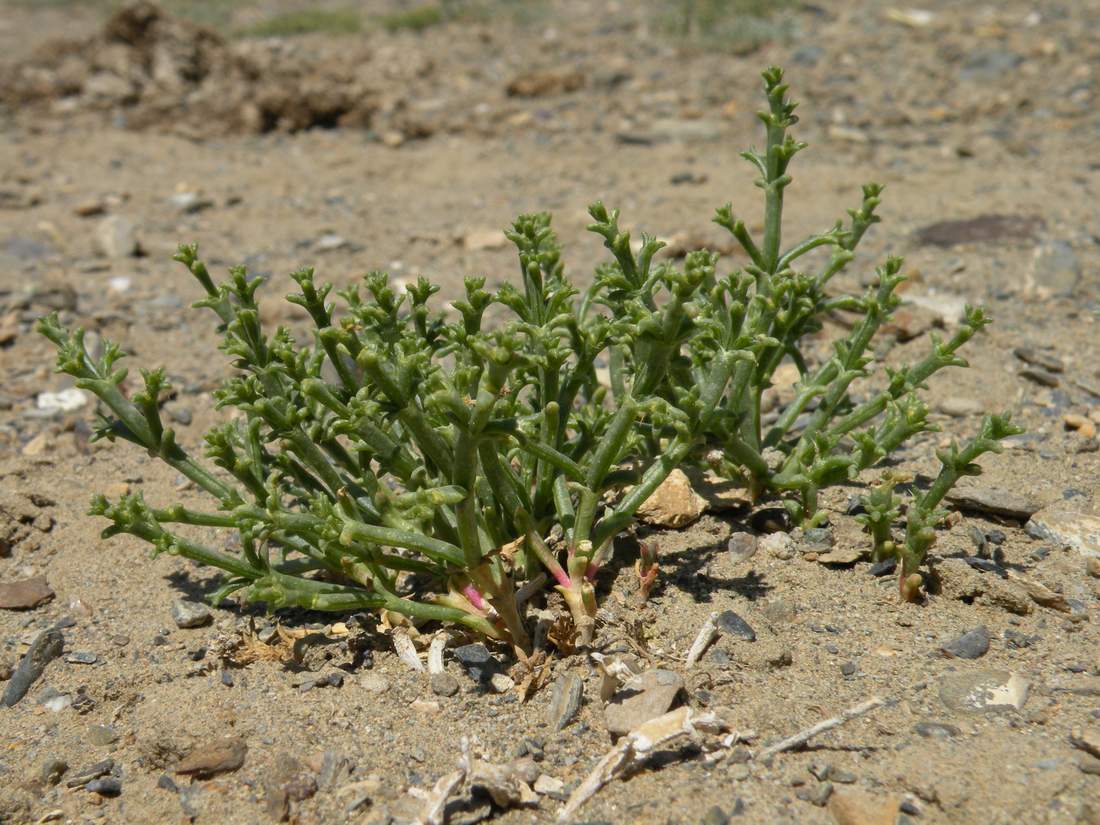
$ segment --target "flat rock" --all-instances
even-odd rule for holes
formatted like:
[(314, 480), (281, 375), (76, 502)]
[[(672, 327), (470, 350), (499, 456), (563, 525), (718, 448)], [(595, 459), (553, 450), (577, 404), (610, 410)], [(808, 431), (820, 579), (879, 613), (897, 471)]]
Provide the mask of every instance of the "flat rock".
[(241, 738), (226, 738), (204, 744), (193, 750), (176, 766), (174, 773), (204, 778), (220, 773), (234, 771), (242, 767), (248, 749), (247, 745)]
[(960, 735), (960, 729), (953, 725), (941, 722), (923, 721), (915, 724), (913, 729), (916, 733), (925, 738), (940, 739), (945, 739)]
[(1057, 239), (1045, 241), (1037, 246), (1025, 282), (1027, 292), (1044, 296), (1072, 296), (1080, 285), (1082, 277), (1081, 263), (1072, 245), (1068, 241)]
[(572, 672), (561, 675), (557, 678), (552, 688), (550, 704), (547, 713), (547, 719), (552, 729), (556, 731), (564, 730), (575, 717), (581, 705), (583, 697), (583, 681), (579, 674)]
[(849, 544), (845, 544), (823, 553), (819, 553), (816, 559), (819, 563), (831, 565), (850, 565), (855, 563), (862, 559), (866, 553), (866, 549)]
[(835, 788), (828, 801), (827, 809), (835, 825), (894, 825), (899, 812), (900, 804), (896, 798), (874, 795), (851, 788)]
[(1014, 348), (1013, 353), (1016, 357), (1028, 364), (1039, 367), (1053, 373), (1060, 373), (1064, 371), (1064, 361), (1055, 355), (1032, 347), (1023, 346)]
[(963, 713), (982, 713), (1021, 709), (1028, 699), (1030, 683), (1018, 674), (1002, 670), (981, 669), (948, 674), (940, 681), (939, 694), (941, 701), (950, 710)]
[(949, 503), (965, 511), (996, 515), (1020, 521), (1026, 521), (1034, 514), (1042, 509), (1042, 504), (1031, 496), (995, 487), (975, 486), (959, 486), (948, 493), (946, 498)]
[(936, 409), (940, 412), (951, 417), (959, 418), (978, 415), (984, 413), (984, 405), (979, 401), (969, 398), (952, 396), (940, 400), (936, 405)]
[(1090, 728), (1088, 729), (1076, 728), (1070, 733), (1070, 741), (1073, 746), (1088, 753), (1093, 757), (1100, 758), (1100, 728)]
[(120, 215), (112, 215), (105, 218), (97, 225), (94, 235), (94, 244), (97, 252), (108, 258), (117, 259), (129, 257), (139, 253), (140, 247), (137, 239), (133, 222), (129, 219)]
[(180, 600), (174, 603), (171, 609), (172, 618), (177, 626), (182, 629), (197, 628), (209, 624), (213, 618), (210, 609), (202, 603)]
[(652, 525), (671, 528), (678, 528), (686, 526), (698, 519), (706, 509), (706, 501), (695, 492), (687, 476), (681, 470), (677, 469), (672, 471), (644, 504), (635, 512), (638, 518)]
[(1024, 590), (1015, 583), (1004, 580), (994, 573), (983, 573), (976, 569), (964, 559), (944, 559), (935, 568), (940, 581), (941, 595), (946, 598), (967, 602), (995, 606), (1017, 615), (1027, 615), (1034, 611), (1033, 602)]
[(950, 658), (971, 659), (979, 658), (988, 652), (990, 644), (990, 636), (986, 626), (979, 626), (944, 644), (940, 647), (941, 652)]
[(614, 736), (625, 735), (642, 724), (663, 715), (673, 707), (685, 686), (683, 678), (675, 672), (662, 669), (651, 669), (629, 682), (614, 695), (604, 710), (606, 730)]
[(980, 243), (1008, 239), (1017, 240), (1034, 238), (1044, 222), (1039, 218), (1015, 215), (987, 214), (967, 219), (942, 221), (920, 228), (917, 233), (917, 239), (921, 244), (948, 247), (965, 243)]
[(10, 708), (22, 699), (33, 684), (42, 674), (49, 663), (63, 653), (64, 639), (60, 630), (53, 628), (38, 635), (32, 643), (9, 680), (0, 704)]
[(755, 641), (757, 637), (754, 630), (745, 620), (732, 610), (727, 610), (720, 613), (716, 619), (716, 626), (724, 634), (750, 642)]
[(54, 597), (54, 591), (50, 588), (44, 575), (33, 577), (13, 582), (0, 583), (0, 608), (16, 610), (32, 609), (48, 601)]
[(745, 487), (735, 482), (721, 478), (711, 470), (702, 471), (697, 468), (686, 468), (685, 473), (695, 493), (703, 498), (707, 511), (717, 513), (746, 510), (752, 506), (753, 501)]
[(1064, 504), (1060, 503), (1040, 510), (1032, 514), (1025, 528), (1029, 535), (1040, 540), (1052, 541), (1063, 547), (1068, 547), (1087, 557), (1100, 557), (1100, 517), (1073, 511), (1065, 508)]
[(728, 541), (728, 551), (734, 562), (746, 561), (754, 556), (757, 550), (758, 544), (757, 538), (754, 534), (745, 532), (734, 532)]
[(449, 673), (445, 672), (439, 672), (431, 675), (429, 679), (430, 688), (434, 694), (446, 697), (454, 696), (459, 690), (460, 686), (456, 677)]

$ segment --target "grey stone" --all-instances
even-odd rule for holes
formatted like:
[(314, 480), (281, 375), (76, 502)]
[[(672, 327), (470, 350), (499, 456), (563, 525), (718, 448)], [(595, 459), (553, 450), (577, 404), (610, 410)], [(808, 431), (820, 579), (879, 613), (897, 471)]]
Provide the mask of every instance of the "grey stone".
[(43, 783), (50, 787), (56, 786), (70, 767), (64, 759), (52, 758), (45, 761), (40, 770), (39, 775)]
[(1030, 239), (1035, 237), (1037, 231), (1043, 224), (1041, 220), (1031, 217), (1015, 215), (992, 215), (988, 214), (968, 219), (943, 221), (923, 227), (917, 233), (917, 239), (922, 244), (948, 247), (964, 243), (974, 243), (989, 242), (1005, 239)]
[(937, 738), (942, 739), (954, 737), (960, 734), (960, 730), (956, 726), (945, 723), (936, 722), (922, 721), (915, 724), (913, 730), (921, 736), (925, 738)]
[(1057, 375), (1039, 367), (1033, 367), (1029, 366), (1020, 370), (1019, 375), (1043, 386), (1053, 388), (1059, 386), (1060, 380)]
[(1024, 60), (1023, 56), (1015, 52), (1003, 49), (991, 48), (987, 49), (979, 49), (971, 51), (960, 73), (962, 79), (981, 80), (994, 80), (1014, 71)]
[(133, 256), (139, 253), (140, 247), (137, 239), (133, 222), (122, 215), (112, 215), (103, 219), (97, 226), (95, 230), (94, 239), (96, 250), (101, 254), (110, 259), (119, 259)]
[(802, 553), (812, 552), (823, 553), (827, 552), (834, 546), (834, 537), (832, 531), (828, 528), (815, 527), (805, 530), (801, 539), (799, 548)]
[(728, 551), (730, 555), (735, 562), (745, 561), (753, 557), (757, 551), (758, 547), (758, 539), (754, 534), (745, 532), (734, 532), (728, 542)]
[(842, 663), (840, 667), (841, 673), (846, 677), (851, 677), (858, 671), (858, 667), (854, 661), (847, 661)]
[(93, 664), (97, 662), (98, 658), (94, 652), (81, 651), (68, 654), (65, 658), (66, 663), (79, 664)]
[(110, 725), (93, 725), (88, 728), (87, 741), (94, 746), (104, 747), (115, 743), (118, 739), (118, 734)]
[(986, 626), (979, 626), (944, 644), (940, 649), (945, 655), (951, 658), (970, 659), (976, 659), (988, 652), (990, 644), (990, 636)]
[(469, 677), (483, 686), (487, 686), (495, 674), (503, 673), (503, 669), (499, 662), (494, 658), (486, 646), (480, 643), (474, 643), (456, 647), (453, 652), (455, 658), (462, 666)]
[(1027, 533), (1034, 538), (1057, 543), (1061, 547), (1068, 547), (1087, 557), (1100, 557), (1100, 517), (1077, 512), (1065, 508), (1065, 504), (1057, 504), (1034, 513), (1025, 526)]
[(12, 707), (24, 697), (29, 689), (42, 674), (49, 663), (63, 653), (64, 639), (62, 633), (56, 629), (50, 629), (38, 635), (22, 658), (6, 687), (1, 704), (7, 707)]
[(715, 805), (710, 808), (704, 815), (700, 822), (700, 825), (728, 825), (730, 818), (719, 806)]
[(213, 617), (209, 608), (202, 603), (180, 600), (173, 604), (171, 611), (172, 617), (178, 628), (185, 629), (196, 628), (204, 626), (210, 623)]
[(793, 557), (794, 551), (794, 543), (789, 534), (782, 532), (775, 532), (763, 537), (759, 541), (760, 548), (773, 557), (780, 560), (789, 560)]
[(1024, 522), (1043, 507), (1039, 501), (1028, 495), (993, 487), (971, 485), (956, 488), (947, 494), (946, 498), (948, 502), (965, 511), (1002, 516)]
[(547, 719), (552, 729), (558, 731), (564, 729), (575, 717), (581, 705), (583, 697), (583, 681), (577, 673), (571, 672), (557, 677), (552, 689), (550, 704), (547, 713)]
[(1018, 674), (1001, 670), (982, 669), (948, 674), (942, 678), (939, 688), (939, 696), (944, 705), (952, 711), (964, 713), (982, 713), (1021, 709), (1027, 701), (1030, 688), (1029, 682)]
[(1028, 364), (1039, 367), (1053, 373), (1060, 373), (1064, 371), (1064, 362), (1056, 356), (1031, 347), (1015, 347), (1013, 353), (1016, 357)]
[(672, 708), (684, 689), (684, 681), (678, 673), (662, 669), (651, 669), (628, 683), (614, 695), (604, 710), (604, 717), (607, 730), (613, 735), (625, 735), (643, 723), (662, 715)]
[(801, 788), (796, 792), (796, 797), (801, 800), (808, 802), (818, 807), (824, 807), (827, 803), (834, 790), (831, 782), (820, 782), (819, 783)]
[(83, 787), (91, 781), (112, 773), (115, 768), (115, 763), (113, 759), (106, 759), (85, 767), (74, 773), (66, 783), (66, 787), (71, 788), (78, 788)]
[(447, 697), (454, 696), (458, 691), (460, 686), (458, 680), (452, 675), (446, 672), (439, 672), (431, 675), (429, 682), (432, 692), (437, 695)]
[(719, 630), (730, 636), (751, 642), (756, 640), (756, 634), (752, 627), (741, 617), (732, 610), (727, 610), (720, 613), (715, 621)]
[(1050, 294), (1065, 297), (1072, 296), (1078, 289), (1082, 276), (1081, 264), (1071, 244), (1063, 240), (1047, 240), (1036, 248), (1029, 277), (1030, 286), (1040, 289)]
[(107, 796), (112, 797), (120, 795), (122, 791), (122, 784), (120, 779), (112, 776), (106, 776), (104, 777), (92, 780), (85, 785), (85, 790), (96, 793), (102, 796)]
[(951, 417), (961, 418), (970, 416), (979, 415), (984, 412), (984, 407), (981, 402), (973, 399), (952, 396), (947, 398), (941, 399), (936, 405), (938, 411)]

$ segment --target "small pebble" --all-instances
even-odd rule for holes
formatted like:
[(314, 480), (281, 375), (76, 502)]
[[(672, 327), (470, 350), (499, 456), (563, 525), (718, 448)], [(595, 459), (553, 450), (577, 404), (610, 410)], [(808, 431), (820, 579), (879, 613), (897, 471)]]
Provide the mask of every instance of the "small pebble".
[(94, 664), (97, 660), (97, 655), (92, 652), (75, 652), (68, 654), (65, 658), (66, 663), (78, 664)]
[(181, 600), (174, 603), (171, 610), (172, 617), (177, 627), (184, 629), (203, 627), (211, 622), (213, 617), (209, 608), (201, 603)]
[(85, 789), (103, 796), (113, 797), (121, 794), (122, 788), (121, 780), (111, 776), (107, 776), (98, 779), (94, 779), (86, 784)]
[(944, 644), (940, 649), (948, 658), (973, 659), (979, 658), (989, 651), (990, 638), (987, 628), (979, 626)]
[(858, 670), (856, 663), (852, 661), (843, 662), (840, 667), (841, 673), (846, 677), (852, 677)]
[(918, 722), (913, 729), (916, 733), (925, 738), (934, 738), (941, 739), (950, 738), (959, 735), (960, 731), (956, 726), (947, 723), (931, 722)]
[(752, 643), (757, 638), (754, 630), (745, 620), (732, 610), (727, 610), (720, 613), (716, 620), (716, 625), (720, 631), (726, 634)]
[(460, 685), (457, 679), (449, 673), (445, 672), (431, 674), (429, 681), (430, 687), (433, 693), (440, 696), (449, 697), (454, 696), (459, 690)]

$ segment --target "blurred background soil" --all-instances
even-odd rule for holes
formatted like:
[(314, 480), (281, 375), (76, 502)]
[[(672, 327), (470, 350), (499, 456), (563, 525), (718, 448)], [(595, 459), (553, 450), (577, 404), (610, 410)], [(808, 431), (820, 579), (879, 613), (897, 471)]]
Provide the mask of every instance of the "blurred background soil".
[[(201, 450), (201, 434), (220, 417), (211, 394), (229, 369), (208, 316), (188, 308), (200, 290), (171, 256), (180, 241), (197, 241), (213, 270), (240, 263), (264, 278), (264, 320), (305, 332), (303, 313), (280, 299), (302, 265), (342, 286), (377, 268), (400, 280), (426, 274), (453, 300), (470, 273), (500, 284), (517, 273), (501, 230), (519, 212), (552, 210), (571, 277), (584, 284), (605, 250), (585, 228), (593, 199), (621, 209), (623, 225), (668, 239), (672, 257), (703, 246), (721, 251), (727, 269), (744, 263), (711, 215), (727, 200), (759, 230), (762, 200), (739, 150), (759, 141), (760, 69), (784, 65), (802, 118), (794, 133), (810, 147), (793, 162), (787, 237), (831, 227), (870, 179), (887, 184), (881, 216), (835, 289), (860, 289), (888, 253), (906, 256), (905, 304), (875, 352), (888, 365), (922, 357), (929, 332), (949, 333), (966, 302), (985, 304), (996, 323), (965, 350), (972, 369), (939, 373), (925, 393), (944, 431), (919, 438), (898, 456), (917, 484), (937, 471), (935, 449), (976, 431), (982, 413), (1010, 409), (1025, 428), (967, 489), (933, 551), (942, 586), (924, 606), (898, 604), (894, 577), (872, 575), (865, 537), (845, 511), (867, 477), (828, 496), (835, 564), (796, 535), (788, 553), (767, 543), (749, 559), (726, 550), (730, 534), (757, 526), (748, 513), (708, 512), (684, 530), (638, 529), (662, 545), (661, 585), (646, 605), (638, 605), (630, 539), (606, 598), (604, 640), (685, 678), (682, 702), (727, 709), (758, 747), (877, 694), (891, 704), (765, 766), (735, 754), (711, 763), (690, 746), (601, 791), (577, 821), (668, 823), (1100, 823), (1100, 604), (1098, 495), (1100, 204), (1100, 2), (849, 2), (500, 0), (394, 3), (191, 0), (124, 6), (105, 0), (2, 0), (0, 25), (0, 584), (45, 576), (50, 594), (28, 610), (0, 609), (0, 687), (41, 631), (60, 625), (66, 648), (15, 707), (0, 709), (0, 822), (412, 822), (420, 806), (416, 795), (458, 764), (461, 735), (497, 763), (527, 754), (547, 777), (537, 806), (503, 811), (476, 797), (449, 821), (546, 822), (610, 744), (595, 672), (580, 655), (551, 663), (549, 684), (575, 672), (586, 686), (577, 717), (557, 731), (549, 685), (528, 701), (477, 687), (460, 660), (447, 663), (460, 688), (449, 696), (397, 660), (384, 636), (347, 618), (218, 606), (200, 627), (181, 627), (172, 605), (213, 591), (213, 576), (125, 539), (101, 540), (100, 523), (84, 514), (91, 491), (141, 490), (154, 503), (201, 501), (173, 472), (132, 448), (91, 443), (92, 405), (55, 401), (71, 382), (52, 373), (53, 348), (31, 328), (49, 310), (133, 352), (133, 367), (165, 365), (176, 391), (165, 407), (186, 447)], [(275, 639), (274, 621), (327, 639), (303, 659), (271, 654), (245, 663), (222, 654), (250, 638)], [(173, 772), (182, 757), (230, 735), (248, 748), (242, 764), (195, 780)], [(754, 642), (723, 635), (693, 669), (682, 659), (705, 618), (733, 609), (756, 630)], [(1013, 685), (1012, 707), (974, 711), (958, 700), (978, 684)], [(975, 660), (944, 656), (941, 645), (982, 626), (991, 641)], [(844, 320), (836, 318), (810, 347), (821, 356)]]

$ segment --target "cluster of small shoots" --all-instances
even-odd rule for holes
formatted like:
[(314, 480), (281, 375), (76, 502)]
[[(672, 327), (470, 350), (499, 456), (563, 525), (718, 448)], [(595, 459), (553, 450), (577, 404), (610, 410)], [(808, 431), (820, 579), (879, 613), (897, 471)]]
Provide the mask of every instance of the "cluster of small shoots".
[[(176, 255), (206, 293), (197, 305), (215, 312), (235, 371), (215, 397), (238, 415), (205, 435), (205, 461), (183, 449), (159, 412), (168, 387), (163, 370), (142, 371), (143, 389), (128, 394), (121, 349), (109, 343), (96, 358), (85, 350), (82, 331), (65, 330), (53, 315), (38, 326), (59, 348), (58, 368), (102, 401), (101, 437), (128, 439), (167, 463), (211, 496), (211, 509), (153, 508), (139, 494), (93, 501), (92, 512), (113, 522), (105, 533), (138, 535), (156, 549), (219, 568), (229, 574), (215, 601), (240, 590), (249, 601), (322, 610), (374, 609), (457, 624), (525, 651), (532, 645), (523, 605), (548, 580), (567, 605), (581, 646), (592, 640), (596, 613), (595, 578), (637, 510), (676, 466), (697, 463), (744, 484), (754, 497), (779, 498), (803, 525), (819, 524), (818, 491), (875, 465), (913, 436), (933, 429), (917, 392), (934, 372), (965, 363), (955, 352), (988, 322), (980, 309), (969, 309), (960, 328), (913, 365), (888, 371), (882, 387), (857, 401), (849, 395), (853, 382), (870, 375), (872, 339), (897, 306), (902, 261), (889, 258), (866, 294), (834, 296), (828, 289), (876, 218), (881, 187), (868, 184), (847, 222), (784, 247), (781, 214), (790, 161), (805, 146), (787, 134), (796, 119), (778, 68), (765, 71), (767, 149), (747, 152), (764, 195), (764, 232), (758, 243), (728, 205), (714, 219), (732, 233), (750, 259), (744, 268), (719, 276), (717, 254), (692, 251), (681, 266), (656, 257), (663, 244), (645, 233), (637, 249), (618, 224), (618, 212), (596, 203), (589, 212), (611, 255), (582, 293), (567, 280), (548, 214), (521, 215), (506, 234), (519, 252), (520, 283), (486, 291), (484, 278), (470, 277), (451, 311), (432, 307), (438, 287), (421, 278), (399, 291), (374, 271), (330, 301), (331, 285), (318, 285), (310, 268), (292, 274), (299, 290), (287, 298), (307, 311), (314, 328), (312, 342), (303, 345), (285, 328), (264, 332), (255, 295), (261, 283), (238, 267), (217, 284), (191, 245)], [(901, 558), (903, 590), (934, 538), (940, 500), (958, 477), (975, 471), (974, 459), (1014, 429), (996, 416), (968, 446), (942, 453), (943, 470), (930, 489), (912, 500), (905, 539), (896, 543), (890, 529), (898, 515), (892, 483), (874, 488), (868, 498), (868, 522), (877, 553)], [(810, 364), (801, 345), (837, 309), (859, 318), (823, 363)], [(790, 360), (801, 372), (793, 400), (766, 426), (760, 402), (781, 363)], [(190, 537), (188, 524), (237, 533), (239, 552), (215, 549)], [(643, 543), (637, 570), (643, 599), (657, 580), (656, 545)], [(823, 262), (812, 272), (798, 268), (815, 249)]]

